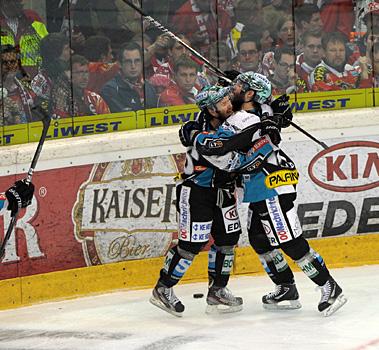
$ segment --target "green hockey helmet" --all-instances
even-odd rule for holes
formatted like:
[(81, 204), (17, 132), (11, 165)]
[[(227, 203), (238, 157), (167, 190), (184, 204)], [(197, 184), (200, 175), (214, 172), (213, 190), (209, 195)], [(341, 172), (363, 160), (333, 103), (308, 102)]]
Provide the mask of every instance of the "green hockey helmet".
[(208, 107), (212, 108), (226, 96), (230, 95), (230, 91), (231, 92), (229, 87), (224, 87), (216, 85), (214, 86), (208, 86), (202, 89), (197, 95), (195, 99), (196, 99), (196, 103), (200, 110), (204, 110)]
[(260, 104), (266, 103), (269, 99), (272, 93), (272, 88), (271, 83), (264, 75), (250, 71), (243, 73), (239, 74), (235, 80), (235, 83), (241, 83), (243, 87), (244, 92), (251, 90), (255, 91), (255, 94), (253, 100)]

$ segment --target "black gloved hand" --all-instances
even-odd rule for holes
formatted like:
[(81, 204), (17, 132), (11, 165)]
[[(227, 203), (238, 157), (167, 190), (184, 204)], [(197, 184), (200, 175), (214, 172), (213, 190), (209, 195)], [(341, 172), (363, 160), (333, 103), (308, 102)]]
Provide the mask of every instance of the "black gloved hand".
[(195, 138), (202, 130), (202, 125), (199, 123), (195, 121), (189, 121), (184, 124), (181, 127), (179, 131), (179, 138), (183, 146), (188, 147), (193, 146), (193, 143)]
[(289, 102), (289, 96), (285, 94), (272, 101), (271, 105), (270, 105), (273, 111), (274, 120), (275, 120), (280, 128), (285, 128), (290, 126), (290, 121), (292, 121), (293, 117), (293, 116)]
[(281, 140), (280, 131), (278, 126), (276, 122), (271, 119), (265, 119), (261, 121), (261, 136), (266, 135), (270, 136), (271, 141), (274, 145), (278, 145), (279, 144)]
[[(225, 72), (224, 70), (225, 77), (231, 80), (232, 82), (240, 73), (240, 72), (236, 70), (226, 70)], [(230, 86), (232, 84), (228, 82), (222, 77), (220, 77), (218, 81), (218, 84), (224, 87)]]
[(8, 201), (8, 205), (7, 209), (11, 211), (11, 215), (14, 216), (21, 208), (25, 208), (31, 203), (34, 191), (34, 186), (32, 183), (28, 184), (23, 180), (19, 180), (11, 187), (7, 190), (5, 194)]

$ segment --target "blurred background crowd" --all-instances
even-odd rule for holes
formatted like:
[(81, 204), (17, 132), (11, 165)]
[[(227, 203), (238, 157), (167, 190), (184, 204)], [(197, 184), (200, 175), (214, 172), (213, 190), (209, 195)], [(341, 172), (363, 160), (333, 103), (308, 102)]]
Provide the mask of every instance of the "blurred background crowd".
[[(1, 68), (0, 95), (0, 126), (32, 122), (31, 105), (40, 104), (57, 118), (104, 114), (194, 103), (194, 97), (201, 88), (217, 81), (217, 77), (205, 67), (203, 63), (180, 44), (161, 32), (147, 20), (142, 20), (138, 12), (121, 0), (0, 0)], [(253, 71), (267, 75), (272, 83), (274, 94), (298, 93), (379, 87), (379, 0), (129, 0), (169, 29), (222, 70)]]

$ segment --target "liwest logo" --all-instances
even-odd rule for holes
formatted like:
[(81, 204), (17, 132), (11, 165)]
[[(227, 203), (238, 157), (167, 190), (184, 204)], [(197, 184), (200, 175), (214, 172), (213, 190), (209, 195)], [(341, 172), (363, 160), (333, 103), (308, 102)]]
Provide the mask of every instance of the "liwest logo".
[(368, 141), (350, 141), (334, 145), (326, 150), (324, 150), (316, 155), (309, 164), (308, 173), (313, 182), (319, 186), (328, 190), (338, 192), (356, 192), (368, 190), (379, 186), (379, 182), (378, 178), (379, 174), (379, 143)]

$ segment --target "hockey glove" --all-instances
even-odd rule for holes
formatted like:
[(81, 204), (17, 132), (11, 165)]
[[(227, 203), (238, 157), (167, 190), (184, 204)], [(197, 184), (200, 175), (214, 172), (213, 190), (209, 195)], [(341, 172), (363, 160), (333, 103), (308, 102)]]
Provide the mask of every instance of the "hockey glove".
[(293, 117), (293, 116), (289, 102), (289, 96), (285, 94), (276, 99), (271, 103), (271, 107), (273, 111), (274, 117), (273, 119), (277, 122), (279, 127), (282, 128), (286, 128), (290, 126), (290, 121), (292, 121)]
[(271, 141), (274, 145), (278, 145), (279, 144), (281, 140), (280, 131), (276, 122), (270, 119), (263, 119), (261, 123), (261, 136), (266, 135), (270, 136)]
[(8, 201), (8, 205), (7, 209), (11, 211), (11, 215), (14, 216), (21, 208), (25, 208), (31, 203), (33, 196), (34, 190), (34, 186), (32, 183), (28, 184), (23, 180), (19, 180), (11, 187), (7, 190), (5, 194)]
[(195, 139), (198, 134), (202, 131), (202, 125), (199, 123), (195, 121), (189, 121), (184, 124), (181, 127), (179, 131), (179, 137), (181, 142), (183, 146), (188, 147), (193, 146), (194, 139)]

